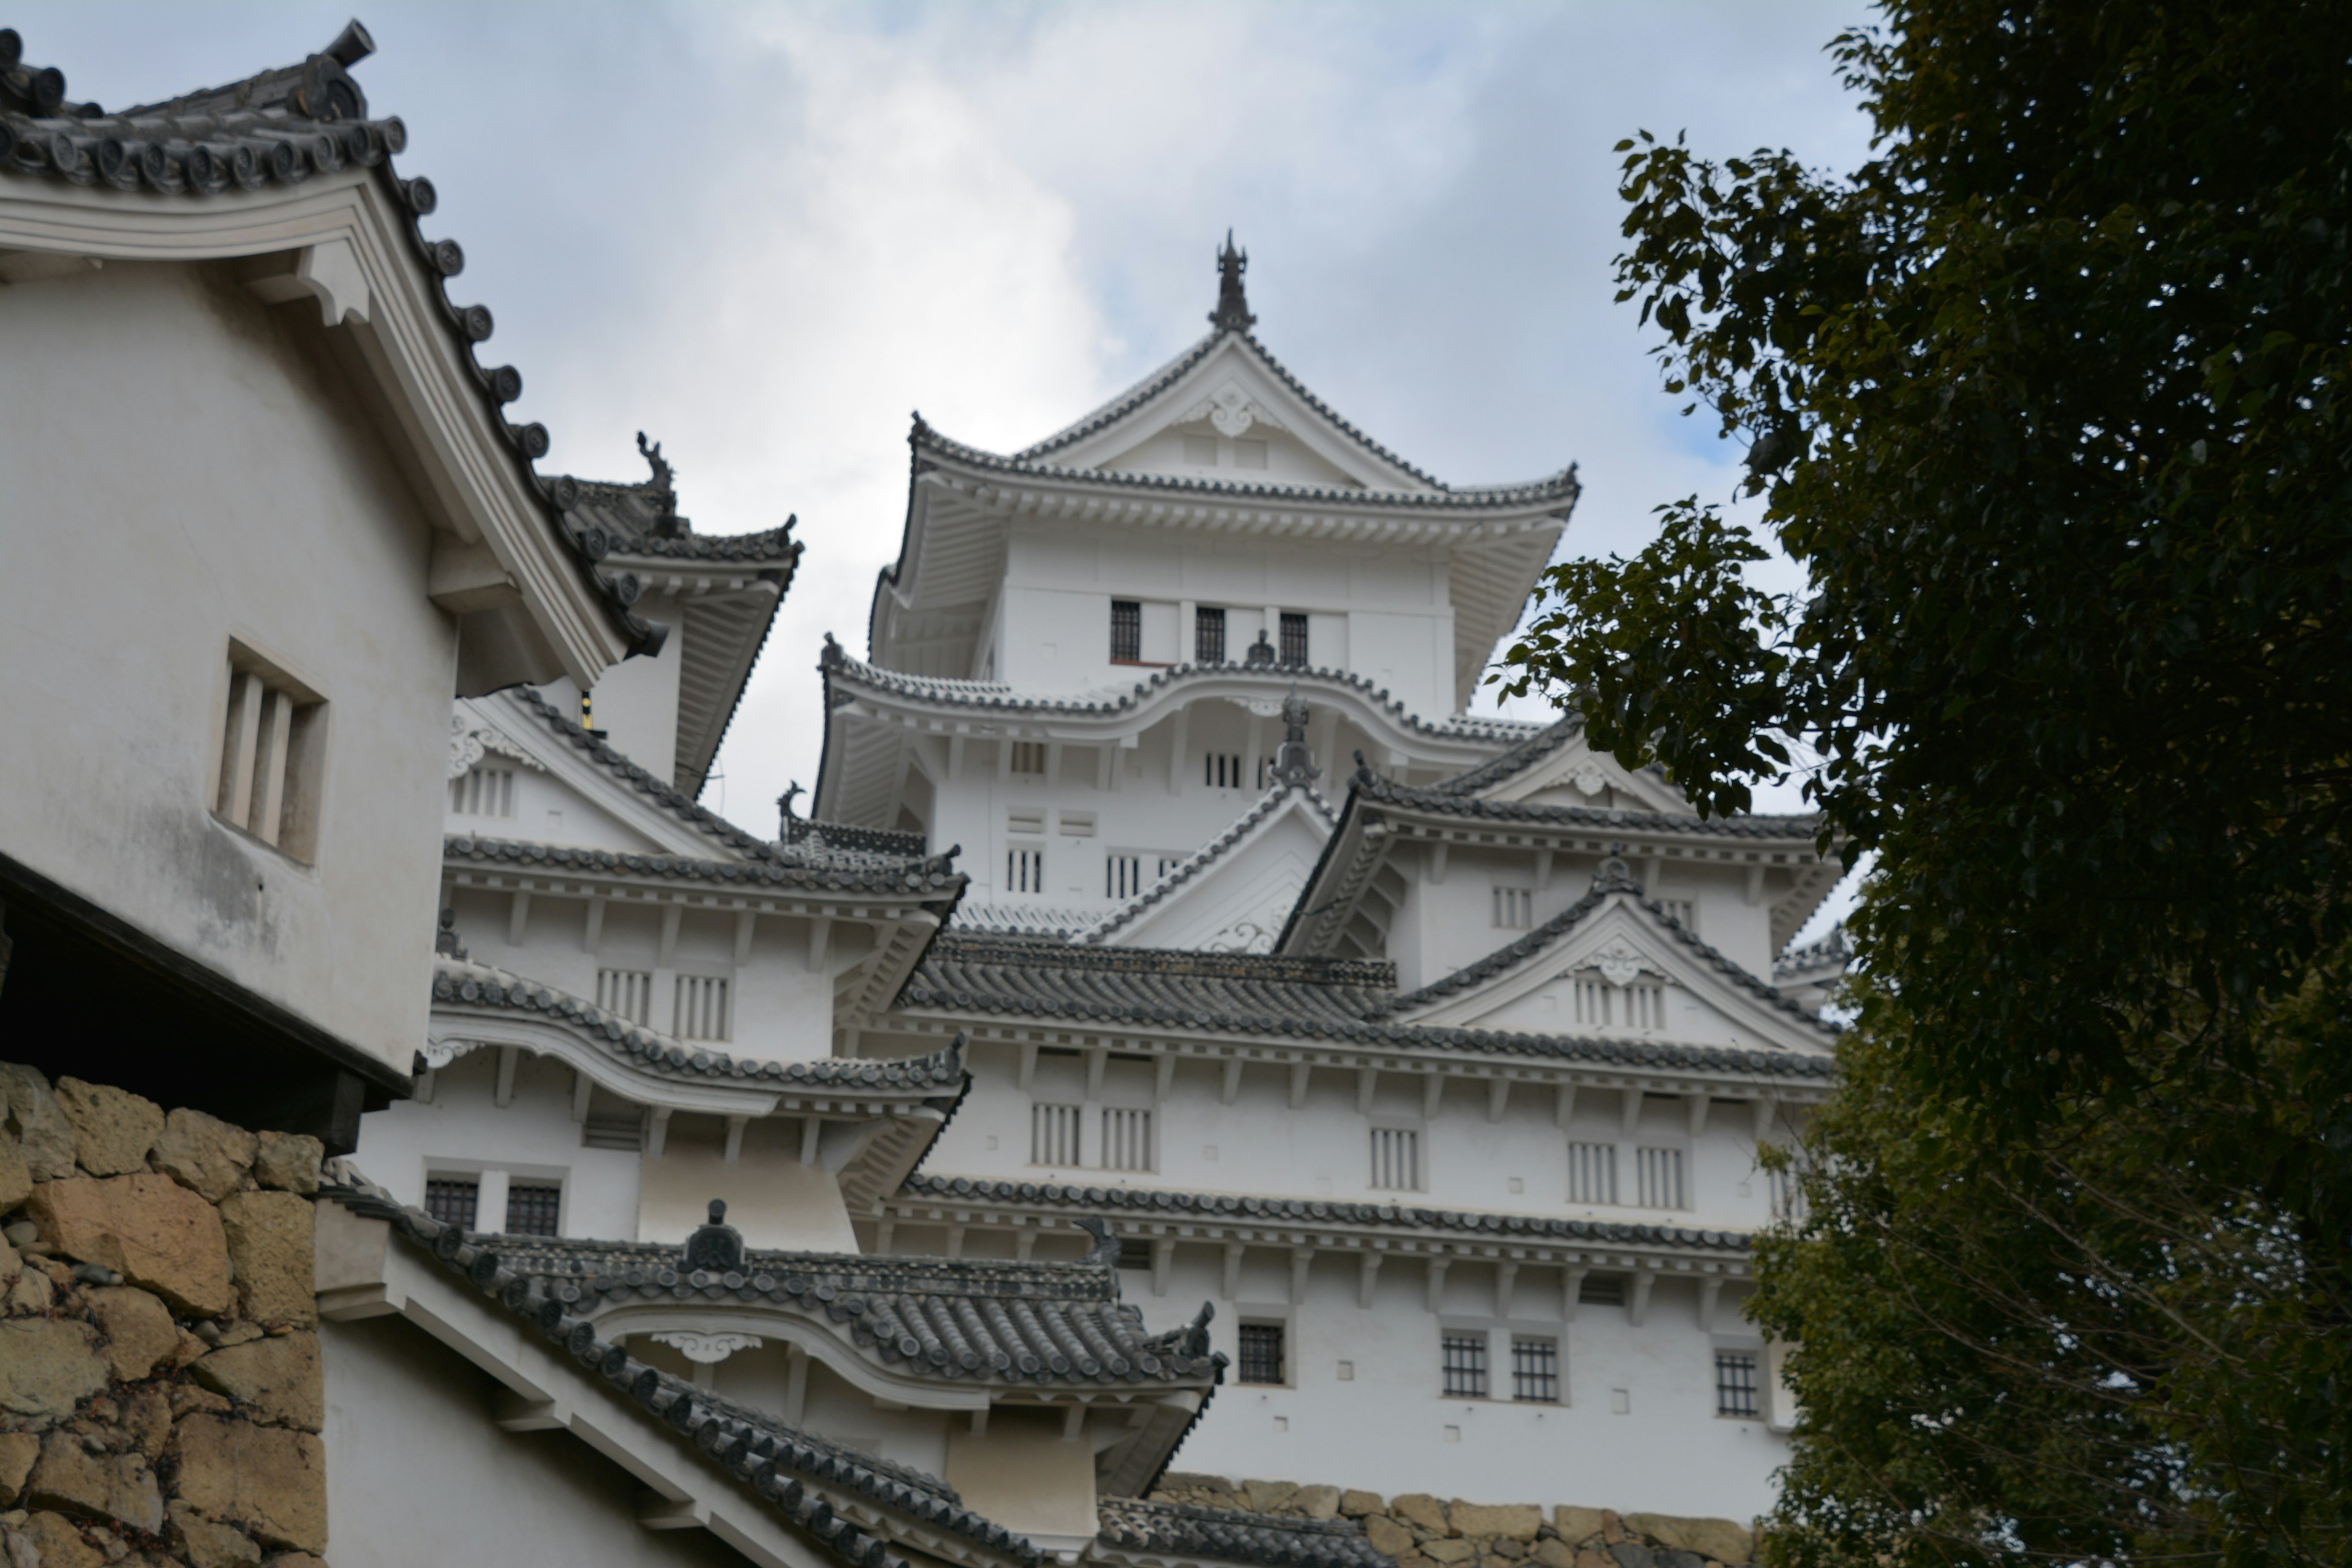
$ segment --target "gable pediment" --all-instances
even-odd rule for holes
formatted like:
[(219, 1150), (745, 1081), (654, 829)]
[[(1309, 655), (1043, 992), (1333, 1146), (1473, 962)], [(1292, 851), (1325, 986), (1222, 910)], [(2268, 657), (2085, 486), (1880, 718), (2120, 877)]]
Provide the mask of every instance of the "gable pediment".
[(1313, 872), (1334, 825), (1328, 811), (1316, 797), (1297, 789), (1282, 789), (1263, 799), (1233, 827), (1131, 903), (1106, 918), (1084, 940), (1107, 945), (1254, 953), (1269, 953), (1286, 917)]
[(1630, 772), (1606, 752), (1594, 750), (1580, 732), (1550, 755), (1486, 793), (1486, 798), (1546, 805), (1643, 810), (1689, 816), (1692, 809), (1680, 793), (1654, 773)]

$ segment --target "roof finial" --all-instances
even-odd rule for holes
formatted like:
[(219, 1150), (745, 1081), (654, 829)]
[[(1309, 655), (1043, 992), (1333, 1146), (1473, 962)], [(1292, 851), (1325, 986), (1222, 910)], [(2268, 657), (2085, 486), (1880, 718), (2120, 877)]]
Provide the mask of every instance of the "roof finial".
[(1220, 273), (1220, 289), (1217, 306), (1207, 319), (1221, 331), (1247, 331), (1256, 321), (1246, 301), (1243, 278), (1247, 263), (1246, 251), (1236, 249), (1231, 227), (1217, 256)]
[(1270, 773), (1282, 787), (1308, 788), (1320, 776), (1320, 770), (1314, 766), (1306, 731), (1311, 710), (1294, 686), (1280, 708), (1286, 731)]

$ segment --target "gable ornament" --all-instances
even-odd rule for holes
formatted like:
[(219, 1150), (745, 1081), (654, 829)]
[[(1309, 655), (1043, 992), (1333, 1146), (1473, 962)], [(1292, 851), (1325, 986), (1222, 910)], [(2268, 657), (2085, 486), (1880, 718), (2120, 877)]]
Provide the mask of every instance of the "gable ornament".
[(1595, 955), (1592, 963), (1608, 984), (1621, 989), (1627, 987), (1651, 968), (1643, 955), (1620, 938)]
[(742, 1332), (681, 1330), (656, 1331), (648, 1336), (654, 1341), (678, 1350), (688, 1361), (698, 1365), (715, 1365), (738, 1351), (761, 1348), (764, 1342), (761, 1336)]
[(446, 775), (453, 780), (463, 776), (482, 761), (486, 754), (494, 753), (512, 760), (530, 771), (546, 772), (545, 766), (500, 731), (462, 714), (452, 714)]
[(1565, 781), (1587, 797), (1598, 796), (1609, 784), (1608, 777), (1596, 763), (1588, 759), (1580, 762), (1565, 775)]

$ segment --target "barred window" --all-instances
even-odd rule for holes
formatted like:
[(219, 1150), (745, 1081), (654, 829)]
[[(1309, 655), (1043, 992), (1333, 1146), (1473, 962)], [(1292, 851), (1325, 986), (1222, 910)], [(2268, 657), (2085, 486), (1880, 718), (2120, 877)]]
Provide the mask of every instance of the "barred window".
[(305, 863), (314, 857), (324, 700), (236, 642), (228, 648), (229, 680), (227, 700), (219, 716), (220, 760), (213, 792), (213, 811), (222, 819)]
[(721, 977), (678, 975), (675, 984), (673, 1036), (681, 1040), (724, 1041), (730, 1039), (729, 981)]
[(1042, 848), (1026, 848), (1013, 847), (1007, 850), (1006, 875), (1006, 890), (1011, 892), (1035, 893), (1044, 891), (1044, 852)]
[(1574, 1142), (1568, 1144), (1569, 1178), (1567, 1197), (1569, 1202), (1590, 1205), (1616, 1205), (1618, 1198), (1616, 1147), (1612, 1143)]
[(1528, 930), (1532, 924), (1533, 891), (1529, 888), (1497, 886), (1493, 890), (1493, 924), (1496, 929)]
[(596, 1001), (599, 1007), (629, 1021), (643, 1025), (649, 1023), (651, 993), (653, 974), (648, 971), (620, 969), (599, 969), (597, 978)]
[(1278, 657), (1279, 663), (1285, 666), (1304, 667), (1308, 663), (1309, 642), (1307, 616), (1302, 613), (1281, 612), (1279, 626), (1280, 638)]
[(1281, 1324), (1243, 1322), (1239, 1327), (1239, 1351), (1238, 1381), (1243, 1384), (1280, 1384), (1286, 1382), (1284, 1329)]
[(1044, 742), (1010, 742), (1008, 769), (1013, 774), (1041, 775), (1046, 772), (1046, 749)]
[(1758, 1357), (1752, 1352), (1718, 1351), (1716, 1355), (1716, 1377), (1718, 1415), (1753, 1417), (1759, 1415)]
[(450, 810), (457, 815), (511, 819), (515, 815), (514, 787), (516, 775), (512, 768), (482, 765), (472, 768), (463, 775), (450, 781)]
[(1579, 1304), (1622, 1306), (1626, 1303), (1626, 1281), (1624, 1276), (1613, 1274), (1589, 1275), (1580, 1282), (1578, 1298)]
[(1678, 1149), (1642, 1148), (1636, 1150), (1637, 1201), (1641, 1206), (1669, 1209), (1685, 1208), (1683, 1152)]
[(442, 1223), (464, 1230), (473, 1230), (476, 1226), (479, 1181), (473, 1177), (432, 1177), (426, 1181), (425, 1209), (430, 1216)]
[(1101, 1113), (1099, 1163), (1104, 1170), (1148, 1171), (1152, 1168), (1151, 1148), (1152, 1113), (1149, 1109), (1128, 1109), (1105, 1107)]
[(558, 1237), (562, 1190), (559, 1183), (513, 1181), (509, 1187), (505, 1233), (517, 1236)]
[(1777, 1221), (1801, 1221), (1805, 1215), (1801, 1173), (1793, 1169), (1780, 1168), (1768, 1171), (1768, 1176), (1771, 1215)]
[(1044, 1165), (1077, 1165), (1080, 1158), (1080, 1106), (1040, 1103), (1033, 1105), (1031, 1163)]
[(1115, 662), (1139, 662), (1141, 658), (1142, 620), (1140, 602), (1136, 601), (1113, 600), (1110, 608), (1110, 659)]
[(1239, 753), (1208, 752), (1204, 759), (1204, 781), (1210, 788), (1240, 788), (1243, 783), (1244, 772), (1243, 758)]
[(1195, 661), (1205, 664), (1223, 663), (1226, 658), (1226, 612), (1223, 608), (1197, 607), (1195, 613)]
[(1487, 1394), (1487, 1342), (1484, 1333), (1448, 1333), (1442, 1334), (1443, 1394), (1451, 1396), (1483, 1398)]
[(1370, 1131), (1370, 1186), (1377, 1189), (1413, 1191), (1421, 1187), (1421, 1173), (1418, 1156), (1418, 1131), (1413, 1129), (1375, 1128)]
[(1142, 889), (1142, 858), (1135, 854), (1112, 854), (1106, 858), (1105, 897), (1123, 899), (1134, 896)]
[(1547, 1338), (1514, 1338), (1512, 1347), (1513, 1400), (1522, 1402), (1558, 1403), (1559, 1396), (1558, 1342)]

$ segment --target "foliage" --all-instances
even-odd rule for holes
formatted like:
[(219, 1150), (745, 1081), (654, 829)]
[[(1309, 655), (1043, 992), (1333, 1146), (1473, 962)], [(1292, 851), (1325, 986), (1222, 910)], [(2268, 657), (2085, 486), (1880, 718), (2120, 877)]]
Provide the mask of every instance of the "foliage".
[[(1646, 135), (1625, 145), (1623, 291), (1661, 331), (1665, 384), (1745, 440), (1760, 532), (1685, 500), (1637, 557), (1555, 567), (1503, 679), (1581, 708), (1592, 739), (1632, 766), (1660, 760), (1708, 811), (1744, 809), (1755, 782), (1797, 768), (1832, 841), (1877, 857), (1854, 935), (1872, 987), (1823, 1157), (1857, 1184), (1886, 1180), (1928, 1249), (1957, 1244), (1980, 1197), (1985, 1247), (2043, 1203), (2108, 1248), (2130, 1210), (2158, 1237), (2275, 1236), (2311, 1289), (2290, 1299), (2342, 1334), (2352, 1259), (2352, 1054), (2279, 1050), (2281, 1008), (2341, 1019), (2351, 998), (2346, 819), (2352, 797), (2352, 433), (2346, 405), (2352, 252), (2352, 7), (2266, 0), (1884, 0), (1884, 27), (1843, 36), (1832, 52), (1877, 128), (1870, 162), (1836, 178), (1769, 151), (1715, 163)], [(2238, 1400), (2275, 1415), (2299, 1398), (2292, 1361), (2210, 1359), (2137, 1384), (2131, 1400), (2091, 1396), (2075, 1363), (2100, 1332), (2088, 1261), (2045, 1247), (2046, 1267), (1872, 1310), (1861, 1298), (1886, 1285), (1859, 1244), (1816, 1232), (1775, 1258), (1821, 1286), (1801, 1310), (1790, 1286), (1780, 1323), (1807, 1342), (1800, 1387), (1814, 1414), (1784, 1522), (1801, 1557), (1835, 1540), (1822, 1455), (1843, 1450), (1852, 1483), (1927, 1441), (1857, 1425), (1871, 1402), (1840, 1395), (1822, 1333), (1918, 1394), (1952, 1376), (1994, 1403), (1954, 1405), (1936, 1470), (1883, 1477), (1901, 1506), (1836, 1492), (1888, 1543), (1895, 1518), (1977, 1522), (2092, 1508), (2116, 1486), (2187, 1489), (2243, 1530), (2267, 1495), (2184, 1401), (2229, 1368)], [(2220, 1347), (2273, 1309), (2217, 1262), (2183, 1268), (2177, 1317)], [(1919, 1324), (1972, 1300), (1981, 1311), (2046, 1313), (2035, 1391), (2006, 1383), (1989, 1321), (1959, 1316), (1934, 1362)], [(2128, 1129), (2179, 1192), (2152, 1194), (2118, 1148), (2077, 1149), (2107, 1124)], [(1763, 593), (1746, 575), (1770, 537), (1806, 574), (1801, 594)], [(2340, 1470), (2350, 1418), (2330, 1406), (2305, 1436)]]

